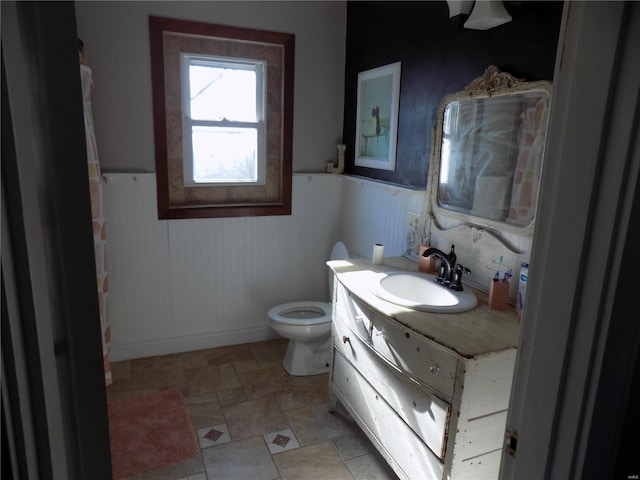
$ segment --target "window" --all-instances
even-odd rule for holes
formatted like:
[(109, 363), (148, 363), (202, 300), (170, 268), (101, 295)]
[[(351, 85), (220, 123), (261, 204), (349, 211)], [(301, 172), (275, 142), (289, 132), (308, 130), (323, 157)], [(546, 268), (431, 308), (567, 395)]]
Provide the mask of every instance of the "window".
[(158, 201), (159, 218), (185, 218), (291, 214), (291, 172), (294, 35), (154, 17), (150, 17), (150, 29)]
[(264, 62), (182, 54), (181, 83), (182, 88), (184, 181), (187, 185), (249, 183), (264, 185), (265, 169), (264, 73)]

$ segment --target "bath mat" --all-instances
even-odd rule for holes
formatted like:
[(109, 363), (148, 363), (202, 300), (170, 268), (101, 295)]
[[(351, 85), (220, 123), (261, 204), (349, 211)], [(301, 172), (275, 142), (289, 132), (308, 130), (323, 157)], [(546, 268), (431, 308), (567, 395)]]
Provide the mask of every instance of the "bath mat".
[(198, 453), (198, 443), (180, 390), (174, 388), (147, 395), (108, 402), (113, 478), (117, 479), (176, 462), (192, 457)]

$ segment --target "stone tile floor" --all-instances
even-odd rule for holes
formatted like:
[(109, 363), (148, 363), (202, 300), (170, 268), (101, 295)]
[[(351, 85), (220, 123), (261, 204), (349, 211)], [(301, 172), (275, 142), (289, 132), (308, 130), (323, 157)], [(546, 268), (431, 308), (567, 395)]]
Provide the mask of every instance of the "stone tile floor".
[(280, 365), (287, 345), (285, 338), (269, 341), (112, 363), (114, 382), (107, 390), (108, 399), (113, 400), (175, 387), (182, 390), (200, 446), (199, 455), (187, 460), (131, 476), (127, 480), (338, 480), (346, 479), (395, 480), (396, 476), (340, 404), (335, 414), (328, 413), (328, 374), (296, 378), (287, 374)]

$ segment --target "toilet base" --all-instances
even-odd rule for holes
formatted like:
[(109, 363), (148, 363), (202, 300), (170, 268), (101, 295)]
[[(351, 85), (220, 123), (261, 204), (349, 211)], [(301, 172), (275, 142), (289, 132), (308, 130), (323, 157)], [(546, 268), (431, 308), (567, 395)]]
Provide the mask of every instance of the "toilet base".
[(302, 342), (290, 340), (282, 364), (286, 372), (293, 376), (308, 376), (328, 373), (329, 369), (331, 342), (331, 336), (319, 342)]

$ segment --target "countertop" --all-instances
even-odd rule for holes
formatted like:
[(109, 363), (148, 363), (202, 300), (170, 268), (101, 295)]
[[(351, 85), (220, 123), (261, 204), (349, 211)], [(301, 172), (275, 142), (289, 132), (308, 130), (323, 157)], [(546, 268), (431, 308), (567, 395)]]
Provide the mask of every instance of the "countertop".
[(339, 281), (356, 296), (380, 313), (396, 320), (402, 324), (452, 350), (463, 358), (472, 358), (518, 347), (519, 322), (514, 308), (510, 306), (507, 310), (491, 310), (487, 303), (487, 294), (465, 285), (465, 290), (474, 292), (479, 300), (477, 306), (470, 311), (459, 313), (433, 313), (414, 310), (393, 304), (381, 299), (370, 291), (371, 285), (376, 282), (377, 274), (394, 271), (406, 271), (417, 272), (417, 264), (403, 257), (385, 257), (382, 264), (373, 264), (370, 259), (331, 260), (326, 264), (334, 271)]

